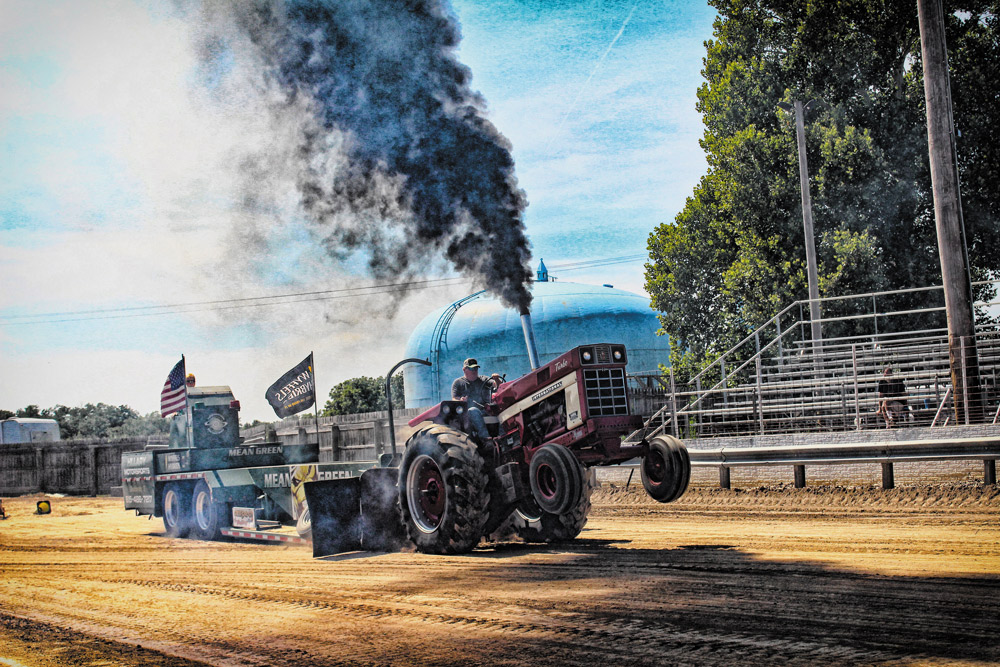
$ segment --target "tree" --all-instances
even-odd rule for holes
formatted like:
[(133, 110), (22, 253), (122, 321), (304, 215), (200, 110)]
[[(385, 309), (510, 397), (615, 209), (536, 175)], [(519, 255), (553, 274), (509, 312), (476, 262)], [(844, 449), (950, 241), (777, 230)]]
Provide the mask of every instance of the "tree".
[(73, 407), (58, 405), (52, 408), (41, 409), (38, 405), (31, 404), (14, 412), (0, 409), (0, 420), (14, 416), (30, 418), (48, 418), (55, 419), (59, 425), (61, 435), (64, 440), (79, 438), (105, 438), (142, 437), (169, 432), (169, 421), (161, 417), (158, 411), (142, 416), (127, 405), (114, 406), (102, 403), (93, 404), (89, 403), (83, 406)]
[(38, 405), (31, 404), (16, 411), (16, 416), (23, 418), (53, 418), (53, 409), (40, 409)]
[(163, 418), (157, 410), (144, 415), (138, 415), (128, 418), (118, 426), (111, 427), (107, 431), (107, 437), (116, 438), (139, 437), (147, 437), (151, 435), (165, 434), (169, 433), (170, 420)]
[[(385, 394), (385, 377), (375, 377), (362, 376), (341, 382), (332, 389), (322, 412), (323, 416), (354, 414), (387, 410), (387, 404)], [(392, 379), (391, 385), (393, 404), (397, 408), (403, 406), (403, 378), (401, 374), (397, 374)]]
[[(794, 300), (808, 297), (794, 118), (776, 107), (778, 102), (816, 99), (806, 125), (821, 297), (936, 284), (941, 284), (929, 177), (916, 5), (910, 0), (833, 0), (808, 4), (790, 0), (710, 0), (719, 13), (707, 51), (697, 105), (706, 127), (702, 142), (709, 168), (672, 224), (660, 224), (650, 236), (645, 286), (678, 355), (694, 356), (703, 366)], [(951, 49), (956, 122), (964, 137), (959, 146), (966, 222), (974, 280), (1000, 272), (1000, 254), (989, 251), (1000, 239), (1000, 149), (991, 135), (1000, 86), (998, 4), (965, 0), (962, 13), (949, 16), (948, 38)], [(912, 307), (929, 296), (917, 293), (899, 306)], [(971, 134), (976, 147), (963, 150)]]
[(53, 418), (58, 422), (63, 439), (84, 438), (103, 438), (110, 437), (113, 429), (120, 428), (130, 420), (139, 419), (139, 414), (127, 405), (115, 406), (102, 403), (94, 404), (89, 403), (79, 407), (69, 407), (62, 405), (58, 405), (53, 408), (42, 411), (43, 415)]

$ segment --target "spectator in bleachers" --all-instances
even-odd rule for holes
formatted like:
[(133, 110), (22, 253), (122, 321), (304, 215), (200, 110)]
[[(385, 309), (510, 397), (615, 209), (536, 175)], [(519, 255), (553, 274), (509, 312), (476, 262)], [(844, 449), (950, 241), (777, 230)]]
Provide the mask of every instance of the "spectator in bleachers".
[(902, 421), (906, 408), (906, 388), (902, 379), (893, 375), (892, 366), (886, 366), (883, 372), (883, 376), (877, 386), (879, 405), (878, 412), (886, 422), (886, 428), (891, 428)]

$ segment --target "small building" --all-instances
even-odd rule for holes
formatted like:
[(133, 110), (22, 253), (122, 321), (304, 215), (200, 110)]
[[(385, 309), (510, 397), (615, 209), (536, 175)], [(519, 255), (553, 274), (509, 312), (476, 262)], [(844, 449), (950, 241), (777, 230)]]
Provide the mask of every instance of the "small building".
[(62, 439), (57, 421), (52, 419), (16, 417), (0, 421), (0, 444), (8, 444), (54, 442)]
[[(450, 398), (451, 383), (461, 374), (462, 362), (466, 357), (476, 357), (484, 373), (501, 373), (511, 380), (528, 372), (530, 367), (519, 313), (502, 305), (496, 297), (481, 290), (430, 314), (415, 328), (408, 341), (405, 356), (426, 359), (433, 363), (430, 367), (412, 364), (403, 368), (406, 407), (428, 406)], [(531, 284), (532, 299), (531, 314), (540, 363), (544, 364), (577, 345), (606, 342), (624, 344), (628, 352), (627, 372), (656, 371), (660, 364), (669, 365), (669, 337), (655, 335), (660, 325), (647, 297), (606, 285), (599, 286), (550, 280), (542, 263), (537, 281)]]

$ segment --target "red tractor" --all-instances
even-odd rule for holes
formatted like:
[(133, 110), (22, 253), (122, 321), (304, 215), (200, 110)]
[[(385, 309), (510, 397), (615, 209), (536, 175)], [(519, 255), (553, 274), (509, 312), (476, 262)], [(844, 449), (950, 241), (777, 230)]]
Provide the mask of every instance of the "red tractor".
[[(464, 401), (444, 401), (410, 421), (415, 430), (407, 442), (398, 467), (373, 468), (359, 479), (306, 484), (312, 517), (315, 554), (323, 555), (348, 548), (388, 548), (405, 539), (427, 553), (461, 553), (470, 551), (483, 538), (501, 529), (510, 530), (527, 541), (548, 542), (575, 538), (586, 523), (594, 477), (588, 467), (613, 465), (640, 458), (642, 483), (650, 496), (661, 502), (671, 502), (683, 494), (690, 478), (690, 461), (685, 446), (676, 439), (665, 435), (627, 445), (622, 438), (642, 427), (641, 417), (631, 415), (625, 373), (627, 354), (624, 345), (598, 344), (577, 347), (514, 381), (499, 384), (485, 410), (489, 439), (474, 438)], [(389, 526), (393, 516), (401, 518), (401, 525)], [(350, 507), (361, 507), (360, 521)], [(353, 483), (354, 491), (343, 485)]]

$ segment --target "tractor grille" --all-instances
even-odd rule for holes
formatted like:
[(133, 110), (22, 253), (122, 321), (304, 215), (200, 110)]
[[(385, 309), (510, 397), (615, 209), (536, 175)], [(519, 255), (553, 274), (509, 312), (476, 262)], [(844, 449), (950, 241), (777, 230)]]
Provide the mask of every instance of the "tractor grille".
[(628, 409), (624, 368), (614, 368), (610, 369), (583, 369), (588, 415), (592, 417), (628, 415)]
[(595, 362), (599, 364), (607, 364), (612, 362), (611, 349), (609, 345), (598, 345), (594, 347), (595, 353)]

